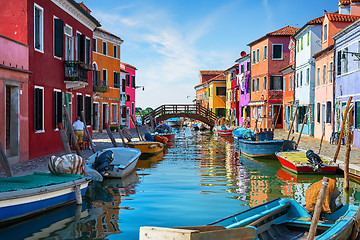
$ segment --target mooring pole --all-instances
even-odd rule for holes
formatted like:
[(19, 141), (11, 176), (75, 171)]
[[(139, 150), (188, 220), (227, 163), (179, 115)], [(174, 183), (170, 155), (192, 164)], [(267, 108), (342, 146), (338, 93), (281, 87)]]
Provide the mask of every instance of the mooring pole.
[[(308, 115), (311, 105), (309, 104), (307, 108), (307, 111), (304, 117), (301, 130), (299, 134), (299, 135), (296, 146), (295, 145), (295, 150), (297, 150), (297, 148), (298, 148), (302, 133), (305, 123), (305, 122), (307, 119)], [(309, 127), (309, 132), (310, 130), (310, 125)]]
[(292, 120), (291, 124), (287, 138), (287, 140), (289, 140), (292, 129), (293, 129), (294, 123), (298, 113), (298, 105), (296, 105), (296, 107), (293, 119)]
[(354, 118), (353, 116), (354, 110), (354, 106), (352, 106), (349, 111), (347, 128), (346, 147), (345, 157), (344, 170), (344, 189), (347, 190), (349, 189), (349, 164), (350, 158), (351, 146), (353, 138), (352, 126)]
[(114, 147), (118, 147), (116, 142), (115, 139), (112, 134), (109, 126), (108, 123), (105, 123), (104, 126), (109, 137)]
[(58, 123), (58, 127), (61, 138), (62, 141), (64, 146), (65, 152), (66, 154), (70, 154), (72, 153), (69, 143), (68, 138), (65, 131), (62, 123)]

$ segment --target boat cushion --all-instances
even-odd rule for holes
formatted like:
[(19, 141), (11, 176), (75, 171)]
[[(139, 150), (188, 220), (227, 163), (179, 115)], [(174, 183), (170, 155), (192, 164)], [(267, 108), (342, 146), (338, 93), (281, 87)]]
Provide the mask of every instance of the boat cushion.
[(0, 192), (5, 192), (22, 190), (35, 188), (52, 185), (64, 183), (83, 178), (81, 175), (64, 173), (60, 174), (47, 173), (39, 172), (35, 172), (31, 175), (21, 176), (16, 177), (0, 178)]
[[(322, 184), (322, 180), (319, 181), (313, 184), (308, 188), (306, 190), (306, 208), (309, 212), (313, 212), (314, 210)], [(333, 194), (334, 194), (336, 186), (336, 179), (329, 178), (328, 187), (326, 188), (326, 192), (324, 201), (322, 205), (322, 212), (331, 213), (332, 213), (332, 209), (331, 204), (332, 200), (334, 201), (336, 199), (332, 199)]]

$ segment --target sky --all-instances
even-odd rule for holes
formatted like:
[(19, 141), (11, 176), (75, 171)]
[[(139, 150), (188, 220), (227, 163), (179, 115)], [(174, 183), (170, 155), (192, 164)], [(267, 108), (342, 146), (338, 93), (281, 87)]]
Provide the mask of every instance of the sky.
[(289, 25), (300, 28), (310, 20), (324, 15), (324, 9), (328, 12), (334, 12), (338, 10), (338, 0), (299, 0), (295, 1), (283, 0), (134, 0), (130, 1), (114, 0), (83, 0), (84, 4), (92, 11), (92, 15), (101, 23), (103, 29), (121, 37), (124, 41), (121, 47), (121, 61), (136, 66), (136, 85), (144, 87), (144, 92), (141, 87), (136, 90), (136, 106), (144, 108), (149, 107), (155, 108), (163, 104), (185, 104), (192, 103), (196, 95), (194, 86), (200, 83), (199, 70), (224, 70), (234, 65), (243, 50), (249, 54), (249, 48), (247, 44), (263, 36), (268, 33)]

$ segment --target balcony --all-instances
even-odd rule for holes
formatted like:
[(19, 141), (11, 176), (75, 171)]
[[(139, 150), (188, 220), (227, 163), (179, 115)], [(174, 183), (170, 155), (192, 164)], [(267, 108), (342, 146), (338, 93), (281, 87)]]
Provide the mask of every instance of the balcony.
[(105, 93), (109, 91), (109, 89), (107, 85), (106, 81), (102, 81), (97, 79), (94, 79), (93, 82), (93, 91), (99, 93)]
[(88, 71), (90, 71), (91, 70), (88, 65), (84, 64), (83, 62), (75, 61), (64, 61), (65, 74), (65, 78), (64, 80), (67, 89), (74, 89), (72, 90), (83, 88), (88, 85)]

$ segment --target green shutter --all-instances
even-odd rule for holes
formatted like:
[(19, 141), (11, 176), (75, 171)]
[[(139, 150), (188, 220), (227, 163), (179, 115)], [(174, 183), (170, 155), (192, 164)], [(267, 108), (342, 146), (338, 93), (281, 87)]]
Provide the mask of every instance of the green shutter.
[(80, 36), (79, 51), (79, 59), (81, 62), (85, 62), (85, 35), (81, 34)]
[(355, 102), (355, 127), (356, 129), (360, 129), (360, 102), (356, 101), (358, 102)]

